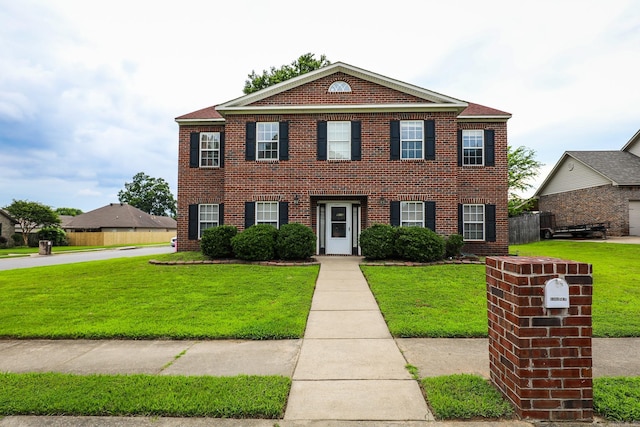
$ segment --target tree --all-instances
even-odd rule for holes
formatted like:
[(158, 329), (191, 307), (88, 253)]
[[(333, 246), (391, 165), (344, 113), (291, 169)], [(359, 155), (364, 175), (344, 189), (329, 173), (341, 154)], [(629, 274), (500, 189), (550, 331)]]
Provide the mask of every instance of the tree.
[(331, 62), (327, 60), (324, 54), (320, 56), (320, 59), (315, 59), (313, 53), (308, 53), (301, 56), (289, 65), (284, 65), (279, 68), (271, 67), (270, 71), (263, 70), (262, 75), (257, 75), (254, 69), (248, 76), (248, 80), (245, 81), (245, 86), (243, 90), (244, 94), (249, 94), (300, 75), (316, 70), (325, 66), (330, 65)]
[(58, 215), (50, 207), (37, 202), (31, 202), (23, 200), (15, 200), (8, 206), (4, 209), (17, 221), (21, 228), (24, 245), (28, 247), (28, 238), (30, 233), (38, 226), (43, 227), (53, 226), (61, 224)]
[(139, 172), (133, 178), (133, 182), (129, 183), (125, 183), (125, 189), (118, 192), (118, 198), (121, 203), (127, 203), (139, 209), (152, 215), (163, 216), (169, 215), (175, 218), (176, 212), (176, 201), (170, 190), (168, 183), (163, 178), (154, 178), (147, 175), (143, 172)]
[(530, 180), (536, 177), (539, 173), (539, 168), (544, 165), (535, 159), (535, 151), (529, 148), (522, 146), (517, 147), (515, 150), (510, 146), (508, 146), (507, 158), (508, 162), (508, 177), (509, 199), (509, 215), (514, 216), (520, 213), (532, 204), (532, 200), (522, 198), (519, 193), (527, 190), (532, 187)]
[(55, 209), (55, 211), (58, 215), (75, 216), (82, 214), (83, 212), (81, 209), (73, 208), (62, 207), (60, 208)]

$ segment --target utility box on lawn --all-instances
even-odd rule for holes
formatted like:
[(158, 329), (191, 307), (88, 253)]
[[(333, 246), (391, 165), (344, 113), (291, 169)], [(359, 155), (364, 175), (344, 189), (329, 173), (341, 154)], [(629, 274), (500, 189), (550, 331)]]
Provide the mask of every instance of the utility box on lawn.
[(46, 240), (40, 240), (39, 243), (39, 255), (51, 255), (52, 251), (52, 241)]

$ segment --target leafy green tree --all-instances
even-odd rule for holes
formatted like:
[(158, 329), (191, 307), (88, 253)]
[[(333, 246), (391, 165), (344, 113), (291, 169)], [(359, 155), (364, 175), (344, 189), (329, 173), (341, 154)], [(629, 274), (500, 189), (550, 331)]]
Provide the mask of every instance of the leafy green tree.
[(57, 213), (54, 212), (51, 207), (42, 204), (38, 202), (33, 202), (22, 200), (15, 200), (8, 206), (4, 209), (18, 222), (22, 230), (22, 237), (25, 246), (28, 246), (28, 239), (31, 232), (38, 226), (43, 227), (55, 226), (60, 224), (60, 220)]
[(270, 71), (264, 70), (260, 76), (253, 70), (246, 81), (243, 91), (245, 94), (249, 94), (292, 78), (321, 68), (330, 64), (331, 62), (327, 60), (325, 54), (321, 55), (319, 59), (315, 59), (315, 54), (308, 53), (301, 56), (290, 64), (281, 66), (280, 68), (271, 67)]
[(511, 216), (517, 215), (530, 206), (533, 201), (522, 198), (519, 193), (527, 190), (532, 187), (530, 180), (538, 176), (540, 167), (544, 165), (535, 159), (535, 151), (529, 148), (522, 146), (515, 148), (508, 146), (507, 158), (508, 162), (509, 214)]
[(55, 209), (55, 212), (59, 215), (76, 216), (82, 214), (83, 212), (81, 209), (73, 208), (62, 207), (60, 208)]
[(154, 178), (147, 175), (143, 172), (139, 172), (133, 178), (132, 183), (125, 183), (125, 189), (118, 192), (118, 198), (121, 203), (127, 203), (139, 209), (152, 215), (163, 216), (169, 215), (175, 218), (176, 212), (176, 201), (170, 190), (168, 183), (163, 178)]

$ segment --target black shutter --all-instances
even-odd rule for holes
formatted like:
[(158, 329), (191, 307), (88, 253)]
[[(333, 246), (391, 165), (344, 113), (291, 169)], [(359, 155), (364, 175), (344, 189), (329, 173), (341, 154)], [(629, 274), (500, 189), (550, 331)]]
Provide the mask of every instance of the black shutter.
[(221, 131), (220, 136), (220, 140), (219, 167), (222, 168), (224, 167), (225, 145), (225, 133)]
[(279, 122), (279, 160), (289, 160), (289, 122)]
[(199, 210), (197, 204), (190, 204), (188, 210), (188, 240), (198, 240), (198, 216)]
[(436, 230), (436, 201), (424, 201), (425, 215), (425, 227), (435, 232)]
[(279, 222), (279, 227), (288, 223), (288, 202), (284, 201), (283, 202), (279, 202), (278, 210)]
[(400, 122), (397, 120), (390, 120), (390, 160), (400, 160)]
[(245, 202), (245, 229), (246, 229), (255, 224), (255, 202)]
[(425, 160), (435, 160), (435, 120), (424, 120), (425, 134)]
[(458, 130), (457, 133), (457, 154), (458, 166), (462, 166), (463, 153), (462, 142), (462, 130)]
[(463, 206), (462, 204), (458, 204), (458, 234), (463, 235), (464, 230), (463, 217)]
[(327, 121), (317, 121), (317, 160), (327, 160)]
[(196, 132), (192, 132), (190, 135), (190, 168), (195, 168), (199, 167), (199, 145), (200, 133)]
[(496, 205), (491, 204), (487, 204), (485, 207), (485, 241), (490, 242), (496, 242)]
[(393, 226), (400, 226), (400, 201), (391, 201), (390, 204), (390, 224)]
[(219, 211), (218, 214), (219, 219), (218, 224), (220, 226), (224, 225), (224, 204), (222, 203), (221, 202), (218, 206)]
[(246, 144), (245, 151), (246, 149), (245, 158), (248, 161), (256, 159), (256, 122), (246, 122)]
[(351, 161), (361, 161), (361, 121), (351, 121)]
[(492, 129), (486, 129), (484, 132), (484, 139), (485, 151), (484, 153), (485, 157), (484, 162), (485, 160), (485, 166), (495, 166), (495, 131)]

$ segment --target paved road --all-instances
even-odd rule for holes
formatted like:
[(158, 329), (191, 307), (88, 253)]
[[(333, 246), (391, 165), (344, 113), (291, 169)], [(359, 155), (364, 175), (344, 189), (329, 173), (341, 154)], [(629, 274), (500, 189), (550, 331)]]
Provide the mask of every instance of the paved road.
[(137, 247), (92, 251), (82, 252), (62, 253), (45, 256), (35, 254), (29, 257), (9, 258), (0, 259), (0, 270), (5, 270), (72, 263), (127, 257), (161, 254), (173, 252), (175, 249), (167, 244), (166, 246), (150, 247)]

